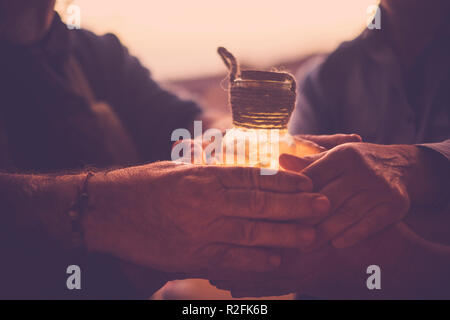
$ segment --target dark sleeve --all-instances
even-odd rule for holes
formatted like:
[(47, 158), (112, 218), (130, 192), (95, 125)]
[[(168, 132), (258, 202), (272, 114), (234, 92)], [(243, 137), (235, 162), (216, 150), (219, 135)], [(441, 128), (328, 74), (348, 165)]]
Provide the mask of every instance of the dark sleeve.
[(450, 195), (450, 139), (441, 142), (435, 143), (418, 144), (417, 146), (428, 150), (432, 160), (433, 159), (431, 171), (436, 176), (435, 182), (438, 187), (436, 189), (438, 193), (436, 197), (436, 201), (435, 206), (440, 207), (450, 208), (450, 203), (449, 199)]
[(445, 157), (446, 157), (449, 162), (450, 160), (450, 139), (448, 139), (442, 142), (434, 143), (419, 144), (418, 146), (421, 146), (426, 148), (431, 149), (439, 153)]
[(81, 64), (86, 66), (86, 73), (97, 98), (106, 101), (113, 107), (133, 138), (140, 154), (145, 161), (165, 160), (170, 159), (171, 141), (171, 134), (174, 129), (181, 128), (192, 128), (193, 120), (199, 116), (201, 110), (195, 102), (181, 99), (172, 93), (166, 90), (153, 80), (150, 73), (120, 42), (116, 36), (109, 34), (102, 36), (98, 36), (86, 31), (78, 33), (78, 53)]
[(348, 44), (344, 43), (336, 50), (307, 72), (305, 77), (305, 72), (299, 72), (297, 77), (299, 85), (297, 102), (289, 126), (289, 130), (291, 134), (332, 134), (340, 131), (339, 122), (343, 88), (346, 80), (344, 76), (348, 65), (352, 63), (348, 57)]

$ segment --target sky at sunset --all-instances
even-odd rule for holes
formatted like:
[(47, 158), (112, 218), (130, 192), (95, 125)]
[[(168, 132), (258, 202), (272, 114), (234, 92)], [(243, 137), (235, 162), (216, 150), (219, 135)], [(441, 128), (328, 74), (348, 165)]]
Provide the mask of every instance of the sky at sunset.
[(219, 46), (225, 46), (240, 59), (255, 65), (269, 66), (280, 61), (292, 59), (311, 52), (332, 50), (339, 42), (356, 36), (365, 26), (367, 18), (366, 8), (378, 1), (374, 0), (237, 0), (219, 1), (215, 0), (163, 1), (141, 0), (75, 0), (71, 3), (78, 5), (81, 10), (81, 26), (99, 33), (112, 32), (118, 35), (125, 45), (149, 67), (156, 78), (161, 79), (183, 78), (215, 73), (226, 70), (215, 50)]

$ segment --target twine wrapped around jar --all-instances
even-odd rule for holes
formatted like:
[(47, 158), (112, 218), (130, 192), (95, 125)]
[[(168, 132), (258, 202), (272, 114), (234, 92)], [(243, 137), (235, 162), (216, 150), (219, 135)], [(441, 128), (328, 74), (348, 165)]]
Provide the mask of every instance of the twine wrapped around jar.
[(275, 72), (252, 70), (243, 70), (241, 71), (235, 57), (223, 47), (219, 47), (218, 52), (229, 70), (229, 102), (231, 106), (233, 119), (233, 124), (237, 127), (253, 129), (279, 129), (283, 130), (287, 129), (287, 124), (295, 106), (296, 98), (296, 83), (295, 79), (291, 74), (284, 72)]

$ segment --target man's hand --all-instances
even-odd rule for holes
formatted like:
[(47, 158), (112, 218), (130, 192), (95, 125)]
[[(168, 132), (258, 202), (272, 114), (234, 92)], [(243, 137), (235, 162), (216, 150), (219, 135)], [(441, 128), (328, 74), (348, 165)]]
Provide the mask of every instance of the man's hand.
[(311, 193), (312, 184), (309, 178), (303, 175), (280, 171), (275, 176), (262, 176), (258, 168), (199, 166), (161, 162), (144, 166), (112, 171), (106, 174), (97, 174), (90, 181), (89, 188), (91, 207), (84, 221), (86, 240), (89, 249), (110, 253), (127, 261), (161, 270), (203, 276), (224, 271), (264, 271), (276, 268), (280, 262), (279, 254), (269, 248), (300, 248), (308, 246), (315, 240), (315, 230), (300, 223), (305, 218), (315, 217), (320, 220), (328, 214), (329, 202), (323, 195)]
[(332, 215), (328, 217), (317, 226), (317, 233), (318, 239), (315, 246), (321, 245), (331, 239), (335, 247), (348, 247), (368, 237), (403, 218), (410, 208), (410, 198), (416, 194), (416, 184), (426, 183), (422, 180), (423, 157), (419, 148), (414, 146), (387, 146), (363, 143), (347, 143), (320, 154), (302, 158), (281, 154), (280, 163), (285, 169), (301, 172), (311, 178), (316, 191), (323, 193), (329, 198), (332, 206)]

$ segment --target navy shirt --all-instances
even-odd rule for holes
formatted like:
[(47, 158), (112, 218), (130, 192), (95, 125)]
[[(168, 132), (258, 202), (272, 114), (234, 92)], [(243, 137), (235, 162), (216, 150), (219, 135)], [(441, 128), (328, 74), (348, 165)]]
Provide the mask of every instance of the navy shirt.
[[(76, 90), (77, 83), (70, 82), (66, 72), (68, 56), (72, 56), (77, 60), (86, 78), (96, 100), (106, 102), (113, 110), (132, 139), (139, 154), (139, 162), (145, 162), (170, 159), (171, 141), (170, 137), (173, 130), (179, 128), (190, 128), (201, 110), (193, 101), (185, 101), (160, 87), (151, 77), (149, 72), (120, 42), (115, 35), (109, 34), (98, 36), (86, 30), (68, 30), (57, 15), (48, 34), (39, 44), (31, 46), (15, 46), (0, 41), (0, 151), (3, 155), (0, 161), (9, 162), (6, 166), (22, 170), (29, 170), (41, 172), (82, 168), (86, 166), (106, 167), (115, 164), (104, 145), (105, 133), (97, 122), (88, 100)], [(6, 159), (7, 152), (10, 159)]]

